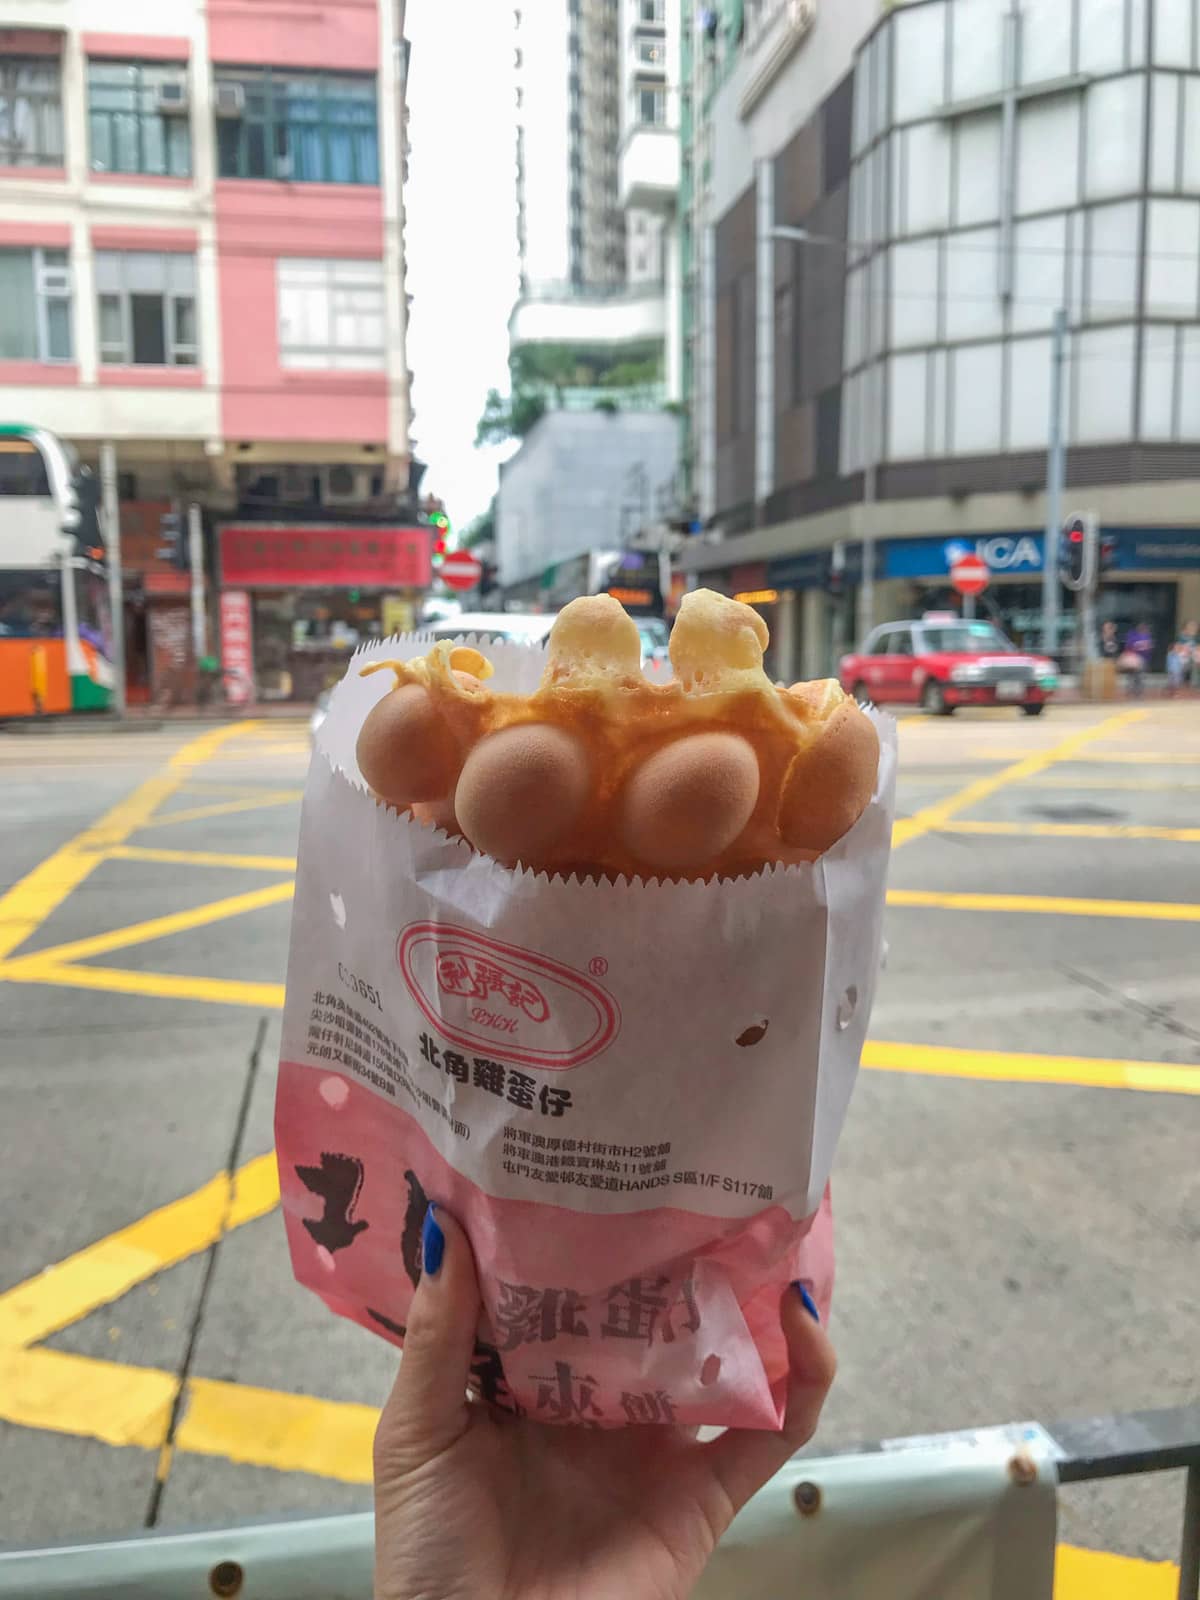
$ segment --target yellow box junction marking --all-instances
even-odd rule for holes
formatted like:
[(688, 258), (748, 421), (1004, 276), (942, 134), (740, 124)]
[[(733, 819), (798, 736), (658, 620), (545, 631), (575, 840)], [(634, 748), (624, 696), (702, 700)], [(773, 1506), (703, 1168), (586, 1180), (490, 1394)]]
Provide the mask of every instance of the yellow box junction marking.
[(1071, 760), (1078, 752), (1097, 739), (1108, 737), (1146, 716), (1144, 709), (1119, 713), (1074, 733), (1048, 749), (1028, 756), (995, 774), (976, 780), (939, 802), (895, 823), (892, 841), (893, 849), (899, 848), (913, 839), (934, 830), (959, 813), (989, 797), (1001, 788), (1037, 775), (1058, 763)]
[[(213, 1243), (221, 1234), (268, 1213), (279, 1203), (274, 1155), (247, 1162), (231, 1183), (226, 1174), (0, 1296), (0, 1416), (13, 1423), (162, 1451), (177, 1388), (173, 1375), (31, 1346)], [(11, 955), (105, 858), (292, 873), (292, 857), (144, 848), (123, 842), (135, 831), (289, 803), (299, 790), (257, 790), (195, 782), (194, 770), (252, 724), (213, 730), (175, 754), (167, 768), (49, 859), (0, 900), (0, 978), (128, 993), (281, 1009), (283, 986), (72, 965), (98, 954), (283, 902), (293, 885), (281, 884), (22, 957)], [(303, 1471), (360, 1485), (370, 1482), (370, 1444), (377, 1413), (369, 1407), (193, 1377), (174, 1448), (277, 1470)], [(862, 1065), (873, 1070), (1187, 1094), (1200, 1094), (1200, 1067), (977, 1051), (870, 1041)], [(1145, 713), (1135, 710), (1107, 720), (954, 794), (897, 826), (897, 843), (952, 824), (946, 820), (1006, 784), (1031, 777)], [(1063, 1548), (1059, 1556), (1059, 1600), (1093, 1600), (1116, 1589), (1096, 1587), (1119, 1567), (1122, 1594), (1157, 1595), (1171, 1568)], [(167, 813), (155, 810), (178, 791), (234, 797)], [(1142, 914), (1138, 903), (1056, 901), (1054, 906), (1120, 906), (1110, 914)], [(936, 904), (999, 898), (1009, 910), (1015, 897), (935, 896)], [(1126, 787), (1169, 786), (1126, 779)], [(1158, 830), (1151, 837), (1198, 830)], [(1051, 902), (1025, 897), (1044, 910)], [(1192, 908), (1166, 907), (1172, 916)]]
[(0, 898), (0, 962), (12, 954), (93, 871), (110, 847), (124, 843), (130, 834), (148, 824), (155, 811), (185, 782), (195, 767), (210, 759), (229, 740), (255, 725), (243, 724), (212, 729), (174, 753), (163, 772), (150, 778), (93, 824), (48, 857)]
[(9, 962), (6, 969), (9, 974), (19, 976), (23, 962), (60, 964), (79, 961), (211, 924), (232, 917), (289, 901), (294, 895), (294, 882), (288, 881), (130, 925), (123, 928), (85, 937), (39, 951), (28, 957), (17, 957)]

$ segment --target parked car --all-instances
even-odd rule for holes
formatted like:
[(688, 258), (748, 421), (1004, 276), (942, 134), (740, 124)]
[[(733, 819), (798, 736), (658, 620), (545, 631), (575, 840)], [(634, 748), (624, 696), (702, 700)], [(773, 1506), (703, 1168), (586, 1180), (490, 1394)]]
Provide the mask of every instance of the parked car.
[(858, 653), (843, 657), (838, 674), (843, 687), (859, 699), (881, 703), (920, 704), (929, 714), (948, 716), (960, 706), (1015, 705), (1027, 716), (1040, 716), (1058, 684), (1057, 668), (1051, 659), (1021, 652), (992, 622), (965, 620), (954, 615), (930, 614), (919, 621), (893, 622), (875, 629)]

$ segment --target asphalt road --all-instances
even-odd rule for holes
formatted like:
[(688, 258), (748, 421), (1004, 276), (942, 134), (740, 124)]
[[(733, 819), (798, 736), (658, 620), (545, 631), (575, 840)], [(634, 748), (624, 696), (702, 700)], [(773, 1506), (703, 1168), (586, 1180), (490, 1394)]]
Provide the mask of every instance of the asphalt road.
[[(0, 1274), (0, 1544), (365, 1506), (371, 1422), (395, 1369), (392, 1348), (336, 1318), (291, 1280), (269, 1157), (277, 1028), (306, 742), (300, 725), (265, 723), (140, 733), (0, 735)], [(817, 1446), (1028, 1418), (1048, 1420), (1195, 1400), (1200, 1222), (1200, 905), (1200, 707), (1156, 704), (1143, 709), (1060, 707), (1036, 723), (1005, 713), (905, 719), (887, 971), (834, 1179), (840, 1272), (832, 1325), (842, 1367)], [(1160, 1561), (1176, 1554), (1182, 1486), (1167, 1478), (1072, 1492), (1063, 1498), (1063, 1541)], [(221, 1174), (241, 1169), (233, 1195)]]

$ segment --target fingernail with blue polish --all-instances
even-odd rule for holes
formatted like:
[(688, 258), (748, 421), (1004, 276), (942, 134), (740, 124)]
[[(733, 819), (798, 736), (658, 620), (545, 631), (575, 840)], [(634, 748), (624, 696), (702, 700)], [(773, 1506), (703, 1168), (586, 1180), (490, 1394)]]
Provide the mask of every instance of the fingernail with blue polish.
[(817, 1305), (810, 1292), (803, 1282), (797, 1281), (792, 1284), (799, 1295), (805, 1309), (815, 1322), (820, 1323), (820, 1315)]
[(422, 1252), (424, 1273), (435, 1277), (441, 1268), (445, 1247), (445, 1237), (436, 1217), (436, 1205), (430, 1202), (422, 1228)]

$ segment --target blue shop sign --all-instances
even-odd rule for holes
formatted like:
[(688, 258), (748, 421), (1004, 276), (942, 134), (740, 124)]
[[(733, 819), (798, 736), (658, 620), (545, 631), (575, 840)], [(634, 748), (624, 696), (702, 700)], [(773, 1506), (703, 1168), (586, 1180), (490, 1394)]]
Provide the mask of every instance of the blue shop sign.
[(888, 541), (885, 554), (885, 576), (892, 578), (939, 578), (948, 575), (952, 566), (965, 555), (975, 555), (982, 559), (994, 575), (1038, 574), (1042, 571), (1044, 538), (1040, 533), (1019, 532), (1010, 534)]
[[(802, 589), (828, 586), (833, 572), (832, 549), (824, 548), (768, 562), (766, 577), (768, 587)], [(843, 583), (850, 588), (861, 584), (864, 570), (864, 554), (862, 543), (845, 545), (842, 572)], [(874, 575), (877, 580), (885, 576), (884, 550), (881, 542), (874, 546)]]
[(1105, 530), (1116, 535), (1117, 543), (1115, 566), (1117, 570), (1163, 571), (1200, 569), (1200, 529), (1152, 529), (1124, 528)]
[[(965, 554), (978, 555), (995, 576), (1038, 576), (1043, 568), (1044, 534), (1031, 530), (993, 535), (887, 541), (885, 556), (885, 575), (890, 578), (939, 578), (947, 576), (953, 564)], [(1114, 571), (1175, 571), (1200, 569), (1200, 529), (1150, 529), (1104, 526), (1101, 533), (1116, 540)]]

